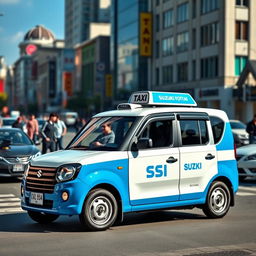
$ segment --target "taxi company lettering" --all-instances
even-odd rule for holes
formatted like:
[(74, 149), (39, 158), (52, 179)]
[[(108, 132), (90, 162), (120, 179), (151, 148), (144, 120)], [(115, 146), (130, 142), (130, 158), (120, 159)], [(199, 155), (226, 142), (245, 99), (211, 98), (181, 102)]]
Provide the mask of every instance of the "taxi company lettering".
[(147, 94), (142, 95), (144, 94), (140, 94), (138, 95), (134, 95), (134, 101), (137, 102), (147, 102), (147, 97), (148, 99), (147, 95), (148, 96)]
[(188, 101), (188, 98), (183, 96), (159, 96), (160, 101), (161, 100), (170, 101), (181, 101), (185, 102), (183, 101)]
[(202, 163), (188, 163), (184, 164), (184, 168), (185, 172), (187, 170), (197, 170), (202, 169)]
[(156, 177), (157, 178), (162, 177), (166, 177), (167, 175), (167, 165), (158, 165), (154, 166), (147, 166), (146, 170), (147, 174), (147, 178), (152, 178)]

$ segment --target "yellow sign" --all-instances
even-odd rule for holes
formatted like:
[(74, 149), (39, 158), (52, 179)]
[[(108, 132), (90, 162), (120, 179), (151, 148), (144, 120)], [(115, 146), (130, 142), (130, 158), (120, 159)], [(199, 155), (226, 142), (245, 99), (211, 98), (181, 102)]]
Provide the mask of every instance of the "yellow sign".
[(151, 56), (152, 54), (152, 14), (150, 13), (140, 13), (140, 55), (143, 56)]
[(105, 93), (106, 97), (112, 97), (112, 75), (110, 74), (106, 74), (105, 79), (105, 87), (106, 85), (105, 89)]

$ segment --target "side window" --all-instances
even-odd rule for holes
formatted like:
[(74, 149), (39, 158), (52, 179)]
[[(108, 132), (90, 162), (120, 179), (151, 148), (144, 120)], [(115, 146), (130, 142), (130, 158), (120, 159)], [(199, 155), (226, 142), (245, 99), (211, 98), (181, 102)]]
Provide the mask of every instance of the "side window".
[(181, 137), (182, 141), (182, 145), (203, 145), (208, 143), (209, 139), (206, 122), (205, 120), (180, 120)]
[(212, 128), (214, 140), (214, 143), (217, 144), (220, 140), (222, 136), (224, 129), (224, 121), (217, 117), (210, 116), (210, 120)]
[(155, 121), (151, 121), (143, 130), (139, 138), (148, 138), (152, 139), (153, 147), (154, 148), (166, 147), (170, 146), (173, 142), (172, 133), (172, 120), (157, 120)]

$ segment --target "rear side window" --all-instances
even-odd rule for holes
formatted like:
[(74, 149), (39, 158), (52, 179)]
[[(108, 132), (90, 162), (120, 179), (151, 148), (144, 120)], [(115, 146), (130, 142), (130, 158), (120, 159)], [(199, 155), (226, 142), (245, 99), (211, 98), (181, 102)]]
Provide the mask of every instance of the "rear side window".
[(224, 128), (224, 121), (221, 119), (217, 117), (210, 116), (210, 120), (212, 128), (214, 140), (214, 143), (217, 144), (220, 140), (223, 134)]
[(203, 145), (208, 143), (209, 139), (208, 132), (205, 120), (180, 120), (181, 137), (182, 141), (182, 145)]

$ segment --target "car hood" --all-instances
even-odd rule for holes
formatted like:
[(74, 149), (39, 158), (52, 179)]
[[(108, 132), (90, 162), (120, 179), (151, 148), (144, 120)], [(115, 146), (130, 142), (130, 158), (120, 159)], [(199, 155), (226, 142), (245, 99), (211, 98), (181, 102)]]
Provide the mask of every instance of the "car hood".
[(256, 154), (256, 144), (251, 144), (249, 145), (237, 148), (237, 155), (247, 155)]
[(37, 147), (33, 145), (29, 145), (19, 146), (11, 145), (10, 148), (5, 150), (1, 149), (0, 150), (0, 156), (3, 157), (18, 157), (34, 155), (39, 151)]
[(248, 133), (243, 129), (232, 129), (232, 132), (235, 134), (240, 135), (244, 135), (245, 137), (249, 137)]
[(32, 166), (51, 167), (59, 167), (60, 165), (72, 163), (79, 163), (83, 165), (88, 164), (106, 161), (116, 160), (118, 159), (122, 159), (127, 156), (127, 152), (114, 151), (96, 151), (76, 150), (59, 150), (61, 151), (57, 151), (50, 153), (45, 154), (38, 157), (32, 160), (31, 163)]

